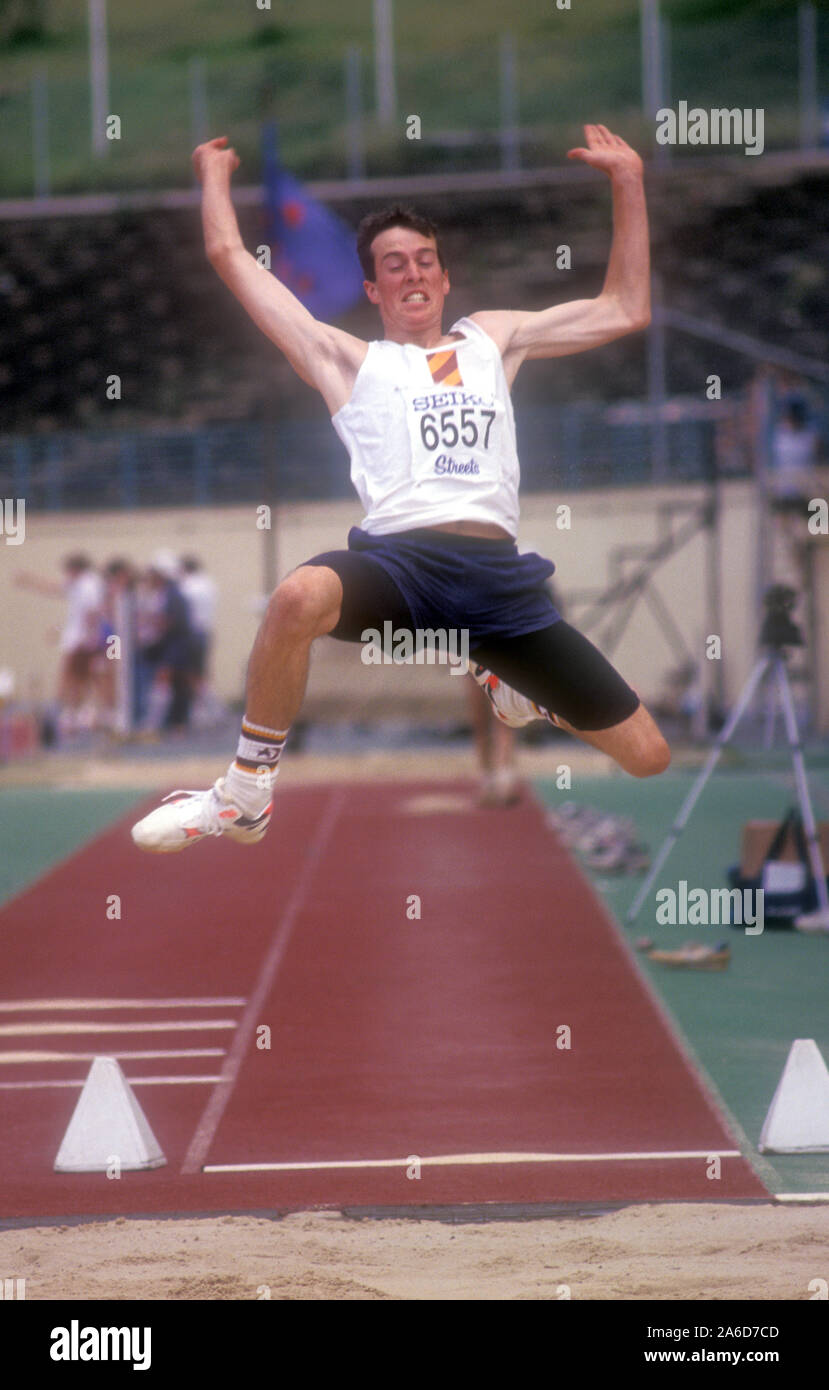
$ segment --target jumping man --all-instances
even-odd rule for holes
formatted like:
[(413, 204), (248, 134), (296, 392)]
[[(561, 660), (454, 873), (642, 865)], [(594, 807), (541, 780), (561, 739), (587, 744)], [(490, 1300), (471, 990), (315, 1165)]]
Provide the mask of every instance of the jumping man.
[(368, 298), (379, 310), (385, 338), (368, 343), (318, 320), (243, 247), (230, 195), (230, 180), (240, 161), (223, 136), (198, 146), (192, 159), (202, 186), (202, 212), (207, 258), (262, 331), (279, 347), (302, 380), (320, 392), (351, 458), (351, 476), (367, 515), (348, 536), (348, 549), (315, 556), (284, 578), (272, 597), (255, 641), (248, 669), (245, 712), (236, 758), (210, 791), (175, 793), (132, 829), (136, 845), (155, 852), (177, 851), (211, 834), (256, 843), (267, 830), (280, 754), (304, 696), (311, 643), (322, 634), (356, 642), (367, 629), (468, 631), (471, 670), (502, 720), (516, 728), (538, 718), (550, 720), (613, 758), (626, 771), (641, 778), (664, 771), (671, 757), (663, 737), (635, 693), (591, 643), (557, 615), (545, 585), (555, 566), (538, 555), (517, 552), (519, 470), (510, 389), (523, 360), (576, 354), (644, 328), (649, 321), (649, 244), (641, 158), (623, 141), (601, 125), (587, 125), (587, 147), (568, 152), (611, 178), (614, 235), (602, 293), (538, 312), (484, 311), (456, 321), (447, 335), (442, 326), (449, 279), (436, 229), (428, 220), (399, 207), (368, 216), (360, 225), (357, 244)]

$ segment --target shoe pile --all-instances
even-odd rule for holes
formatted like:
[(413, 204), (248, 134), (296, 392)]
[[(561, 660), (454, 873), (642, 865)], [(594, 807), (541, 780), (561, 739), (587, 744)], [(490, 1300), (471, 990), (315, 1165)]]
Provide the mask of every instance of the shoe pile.
[(583, 856), (589, 867), (609, 873), (636, 873), (644, 871), (650, 864), (648, 849), (639, 840), (635, 824), (629, 819), (572, 802), (565, 802), (559, 809), (548, 814), (548, 823), (568, 848), (574, 849)]

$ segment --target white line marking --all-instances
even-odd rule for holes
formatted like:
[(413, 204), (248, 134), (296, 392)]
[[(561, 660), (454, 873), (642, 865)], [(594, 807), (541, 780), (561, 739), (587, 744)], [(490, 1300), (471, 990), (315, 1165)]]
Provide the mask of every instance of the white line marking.
[(693, 1159), (706, 1160), (716, 1156), (722, 1158), (741, 1158), (741, 1151), (709, 1149), (694, 1151), (636, 1152), (569, 1154), (508, 1153), (488, 1153), (432, 1156), (426, 1157), (412, 1155), (408, 1158), (282, 1163), (263, 1163), (216, 1165), (204, 1165), (202, 1172), (285, 1171), (304, 1171), (334, 1169), (407, 1168), (417, 1156), (420, 1166), (458, 1166), (522, 1164), (684, 1160)]
[(21, 1036), (59, 1034), (103, 1033), (118, 1034), (145, 1032), (200, 1031), (211, 1030), (234, 1030), (237, 1026), (237, 1020), (204, 1020), (203, 1021), (119, 1022), (94, 1023), (70, 1021), (51, 1023), (17, 1023), (0, 1025), (0, 1036)]
[(784, 1193), (774, 1194), (774, 1200), (778, 1202), (787, 1202), (796, 1203), (800, 1202), (809, 1203), (829, 1203), (829, 1192), (822, 1193)]
[(346, 799), (346, 789), (341, 787), (334, 791), (318, 824), (315, 836), (302, 861), (302, 866), (292, 894), (277, 927), (254, 989), (240, 1023), (222, 1070), (222, 1076), (199, 1121), (181, 1168), (184, 1174), (201, 1171), (207, 1154), (233, 1090), (243, 1058), (261, 1016), (263, 1007), (281, 964), (295, 922)]
[(242, 997), (217, 997), (213, 998), (126, 999), (41, 999), (10, 1001), (0, 1001), (0, 1012), (33, 1011), (86, 1010), (174, 1008), (227, 1008), (244, 1006), (246, 999)]
[[(40, 1051), (0, 1052), (0, 1065), (86, 1061), (94, 1060), (100, 1053), (94, 1052), (61, 1052), (44, 1050)], [(126, 1051), (113, 1049), (108, 1055), (124, 1060), (145, 1060), (167, 1058), (176, 1059), (190, 1057), (222, 1057), (226, 1055), (225, 1050), (220, 1048)]]
[[(212, 1084), (219, 1082), (222, 1078), (213, 1075), (197, 1076), (173, 1076), (127, 1077), (130, 1087), (144, 1085)], [(27, 1090), (54, 1088), (83, 1088), (84, 1080), (75, 1080), (0, 1082), (0, 1090)]]

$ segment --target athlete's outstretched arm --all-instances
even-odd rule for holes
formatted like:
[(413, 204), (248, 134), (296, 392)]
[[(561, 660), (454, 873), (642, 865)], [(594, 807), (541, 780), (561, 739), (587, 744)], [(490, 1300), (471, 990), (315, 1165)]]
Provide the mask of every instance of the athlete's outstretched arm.
[(644, 192), (642, 161), (633, 149), (604, 126), (585, 126), (587, 147), (570, 150), (568, 157), (581, 160), (606, 173), (611, 181), (613, 204), (613, 238), (605, 281), (601, 294), (593, 299), (572, 301), (540, 312), (491, 311), (471, 316), (498, 342), (507, 365), (515, 371), (522, 360), (568, 355), (601, 345), (646, 326), (650, 320), (650, 268), (648, 223)]
[(222, 136), (202, 144), (193, 153), (193, 164), (202, 185), (202, 218), (206, 253), (211, 264), (263, 333), (279, 347), (300, 377), (322, 394), (332, 414), (348, 401), (368, 344), (332, 326), (320, 323), (274, 275), (268, 271), (244, 248), (230, 194), (230, 178), (240, 162), (234, 150), (227, 147), (227, 137)]

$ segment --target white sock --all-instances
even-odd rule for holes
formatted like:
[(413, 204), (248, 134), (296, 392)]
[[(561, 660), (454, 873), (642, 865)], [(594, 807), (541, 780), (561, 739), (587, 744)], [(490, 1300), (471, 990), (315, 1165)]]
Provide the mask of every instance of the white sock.
[(234, 760), (224, 777), (224, 795), (247, 815), (255, 817), (262, 812), (271, 800), (277, 773), (265, 769), (259, 773), (240, 769)]
[(279, 761), (289, 730), (278, 731), (254, 724), (244, 717), (236, 755), (225, 777), (224, 794), (247, 815), (256, 816), (264, 810), (271, 798), (278, 770)]

